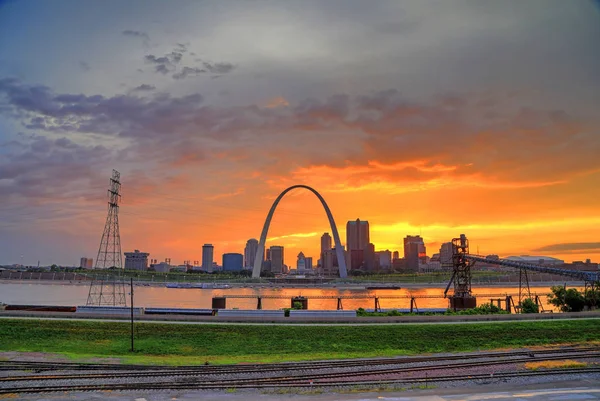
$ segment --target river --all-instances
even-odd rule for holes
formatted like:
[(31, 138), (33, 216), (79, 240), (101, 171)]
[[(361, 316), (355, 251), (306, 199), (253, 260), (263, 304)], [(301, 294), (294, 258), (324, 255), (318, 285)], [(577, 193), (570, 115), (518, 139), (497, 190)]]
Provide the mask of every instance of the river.
[[(434, 297), (443, 295), (444, 289), (438, 286), (424, 286), (398, 289), (372, 290), (346, 288), (249, 288), (203, 289), (168, 288), (161, 286), (149, 286), (137, 285), (134, 291), (134, 302), (136, 306), (145, 307), (202, 308), (211, 308), (213, 297), (236, 295), (251, 296), (274, 296), (283, 298), (262, 298), (262, 309), (277, 309), (290, 307), (290, 298), (297, 296), (308, 297), (308, 308), (313, 310), (336, 309), (337, 299), (320, 299), (314, 297), (357, 297), (364, 296), (369, 298), (342, 299), (343, 309), (374, 308), (374, 296), (382, 297), (378, 300), (380, 307), (385, 309), (410, 307), (410, 297), (415, 296), (417, 308), (448, 308), (448, 299)], [(0, 301), (6, 304), (79, 306), (86, 304), (89, 286), (83, 283), (73, 284), (46, 282), (1, 282), (0, 287)], [(514, 301), (518, 303), (518, 286), (477, 286), (473, 285), (473, 294), (478, 297), (478, 305), (489, 302), (491, 295), (503, 296), (505, 294), (513, 295)], [(227, 298), (227, 308), (255, 309), (257, 302), (256, 298)], [(552, 309), (546, 302), (546, 295), (551, 291), (548, 286), (531, 287), (531, 292), (540, 296), (545, 309)], [(385, 296), (399, 296), (408, 298), (392, 299)]]

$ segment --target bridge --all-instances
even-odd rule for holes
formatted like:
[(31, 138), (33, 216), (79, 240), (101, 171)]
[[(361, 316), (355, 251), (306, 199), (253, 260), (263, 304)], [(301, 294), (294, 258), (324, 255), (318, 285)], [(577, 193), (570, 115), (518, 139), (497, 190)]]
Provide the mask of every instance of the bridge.
[[(491, 259), (478, 255), (473, 255), (469, 254), (469, 242), (465, 235), (461, 234), (459, 238), (455, 238), (451, 241), (453, 245), (452, 250), (453, 274), (444, 292), (445, 297), (451, 285), (454, 284), (454, 293), (450, 298), (450, 308), (459, 309), (471, 308), (476, 306), (476, 298), (472, 295), (471, 288), (471, 266), (478, 262), (511, 268), (519, 269), (519, 306), (525, 298), (532, 298), (529, 283), (528, 272), (532, 271), (557, 275), (572, 278), (585, 282), (585, 292), (589, 290), (593, 293), (600, 288), (600, 272), (592, 272), (550, 267), (504, 259)], [(596, 301), (595, 297), (591, 300), (594, 307)]]

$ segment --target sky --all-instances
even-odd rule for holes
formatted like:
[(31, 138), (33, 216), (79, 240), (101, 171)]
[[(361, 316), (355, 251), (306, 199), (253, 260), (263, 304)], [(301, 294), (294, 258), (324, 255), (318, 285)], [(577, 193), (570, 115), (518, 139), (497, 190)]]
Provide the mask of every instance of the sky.
[[(329, 204), (344, 243), (347, 220), (368, 220), (376, 250), (399, 250), (406, 235), (423, 235), (430, 257), (444, 243), (465, 232), (473, 250), (481, 254), (554, 256), (568, 261), (600, 258), (600, 12), (599, 2), (551, 0), (325, 1), (298, 0), (294, 1), (10, 0), (0, 2), (0, 263), (77, 265), (81, 256), (96, 258), (107, 211), (106, 191), (113, 168), (121, 172), (120, 232), (123, 252), (138, 249), (161, 261), (169, 257), (174, 264), (201, 259), (201, 244), (213, 243), (218, 263), (223, 252), (242, 252), (247, 239), (259, 237), (267, 213), (278, 194), (291, 185), (302, 184), (315, 188)], [(284, 245), (286, 263), (293, 266), (298, 252), (318, 258), (321, 234), (331, 231), (320, 201), (309, 191), (294, 190), (283, 198), (271, 224), (267, 245)]]

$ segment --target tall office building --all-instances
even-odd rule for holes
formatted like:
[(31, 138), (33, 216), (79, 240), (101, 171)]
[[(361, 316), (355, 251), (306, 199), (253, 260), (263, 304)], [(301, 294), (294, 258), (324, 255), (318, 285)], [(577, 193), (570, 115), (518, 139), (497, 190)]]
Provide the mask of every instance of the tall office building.
[(324, 233), (321, 237), (321, 243), (320, 256), (319, 255), (321, 267), (322, 266), (324, 265), (324, 257), (323, 259), (324, 252), (332, 249), (332, 238), (329, 233)]
[(93, 267), (93, 258), (82, 257), (80, 260), (80, 268), (88, 269), (92, 269)]
[(133, 252), (124, 252), (125, 258), (125, 269), (138, 270), (146, 270), (148, 267), (148, 259), (149, 253), (141, 252), (138, 249)]
[(306, 258), (303, 252), (300, 252), (297, 257), (297, 261), (296, 266), (298, 272), (302, 271), (303, 272), (306, 268)]
[(280, 274), (284, 272), (284, 246), (271, 246), (269, 254), (270, 254), (271, 267), (271, 271), (276, 274)]
[(246, 244), (244, 251), (244, 267), (249, 268), (253, 268), (254, 263), (256, 255), (258, 248), (258, 242), (257, 240), (253, 238), (254, 239), (249, 239)]
[(419, 265), (421, 263), (427, 263), (426, 249), (422, 237), (418, 236), (408, 236), (404, 238), (404, 254), (406, 266), (406, 269), (410, 271), (418, 271)]
[(387, 269), (391, 267), (392, 265), (392, 253), (388, 250), (384, 250), (386, 251), (380, 251), (376, 252), (377, 257), (376, 260), (378, 257), (379, 266), (380, 268)]
[(399, 251), (394, 251), (393, 254), (392, 259), (398, 259), (400, 258), (399, 253)]
[(357, 250), (365, 250), (367, 246), (370, 242), (369, 233), (369, 225), (368, 221), (362, 221), (358, 219), (354, 221), (348, 221), (346, 228), (346, 248), (348, 251)]
[(441, 245), (439, 257), (442, 270), (453, 270), (453, 246), (452, 242), (446, 242)]
[(204, 244), (202, 248), (202, 270), (206, 272), (212, 272), (213, 270), (213, 258), (214, 248), (212, 244)]
[(313, 269), (313, 257), (305, 257), (305, 269), (308, 271), (312, 271)]
[(243, 255), (238, 253), (225, 253), (222, 257), (222, 261), (223, 271), (241, 271), (243, 267)]
[(325, 250), (322, 255), (322, 257), (321, 266), (323, 275), (328, 276), (333, 275), (334, 267), (335, 251), (331, 249), (327, 250)]
[(368, 243), (365, 248), (364, 251), (364, 258), (363, 267), (366, 271), (371, 272), (375, 271), (375, 249), (374, 244), (370, 243)]

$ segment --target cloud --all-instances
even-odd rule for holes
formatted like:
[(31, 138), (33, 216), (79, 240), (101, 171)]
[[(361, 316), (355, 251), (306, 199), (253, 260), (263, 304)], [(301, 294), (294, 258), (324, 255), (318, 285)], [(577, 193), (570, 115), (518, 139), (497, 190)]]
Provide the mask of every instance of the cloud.
[[(517, 189), (549, 187), (564, 184), (577, 175), (584, 175), (597, 170), (596, 156), (600, 151), (600, 138), (595, 134), (597, 127), (560, 110), (541, 110), (513, 107), (515, 100), (498, 95), (488, 102), (489, 95), (467, 94), (436, 97), (426, 101), (408, 100), (395, 89), (354, 96), (341, 94), (322, 99), (309, 98), (286, 107), (234, 106), (212, 107), (198, 92), (176, 98), (164, 93), (143, 96), (151, 87), (113, 96), (55, 93), (47, 86), (26, 84), (14, 79), (1, 79), (0, 84), (0, 105), (6, 114), (22, 122), (27, 128), (59, 133), (85, 133), (129, 141), (131, 154), (140, 157), (143, 153), (156, 155), (156, 161), (176, 166), (204, 162), (208, 154), (237, 162), (252, 160), (269, 174), (268, 182), (274, 186), (282, 186), (294, 181), (313, 181), (333, 191), (377, 190), (394, 193), (418, 191), (443, 187), (456, 188)], [(491, 108), (496, 112), (494, 117), (485, 116)]]
[(90, 191), (89, 183), (100, 179), (98, 167), (112, 160), (113, 151), (101, 145), (86, 146), (78, 144), (65, 137), (54, 139), (37, 136), (25, 141), (21, 141), (20, 150), (8, 154), (0, 160), (0, 195), (5, 199), (18, 197), (31, 199), (36, 203), (40, 204), (45, 202), (79, 198), (97, 197), (97, 192)]
[(242, 194), (246, 191), (242, 188), (241, 188), (233, 192), (225, 193), (224, 193), (213, 195), (206, 198), (208, 200), (216, 200), (225, 198), (229, 198), (237, 196)]
[(600, 250), (600, 242), (585, 242), (581, 243), (560, 243), (548, 245), (532, 250), (535, 252), (566, 252), (581, 251)]
[(133, 30), (125, 30), (121, 32), (123, 35), (128, 36), (142, 38), (142, 39), (149, 40), (149, 36), (146, 32)]
[(233, 64), (226, 62), (217, 63), (203, 62), (202, 64), (207, 71), (211, 73), (220, 74), (225, 74), (230, 72), (234, 69), (237, 68)]
[(172, 75), (173, 78), (178, 80), (179, 79), (184, 79), (190, 76), (195, 76), (208, 71), (198, 68), (186, 67), (188, 66), (184, 67), (183, 68), (183, 69), (176, 73)]
[(79, 66), (81, 69), (81, 70), (85, 72), (90, 71), (91, 68), (88, 63), (87, 63), (83, 61), (79, 61)]
[[(227, 62), (219, 62), (215, 63), (196, 59), (197, 62), (200, 62), (200, 66), (184, 66), (178, 71), (172, 74), (172, 79), (179, 80), (207, 73), (210, 74), (221, 74), (219, 75), (214, 75), (210, 78), (215, 79), (224, 74), (228, 74), (236, 68), (234, 64)], [(144, 62), (155, 65), (155, 72), (165, 75), (176, 70), (178, 65), (183, 62), (184, 54), (188, 51), (187, 44), (178, 43), (175, 48), (171, 52), (159, 57), (153, 54), (148, 54), (144, 56)]]
[(148, 91), (152, 91), (156, 89), (157, 88), (153, 85), (147, 84), (142, 84), (131, 90), (134, 91), (139, 91), (143, 92)]

